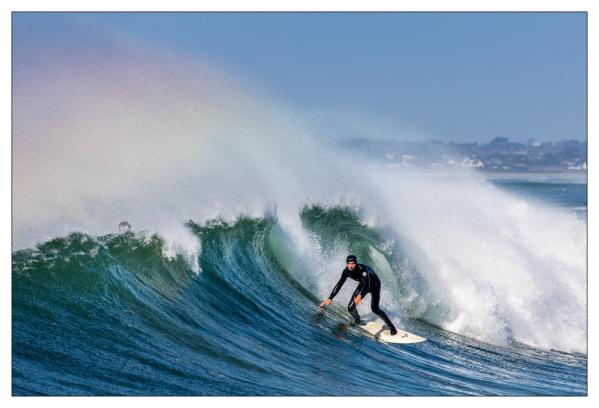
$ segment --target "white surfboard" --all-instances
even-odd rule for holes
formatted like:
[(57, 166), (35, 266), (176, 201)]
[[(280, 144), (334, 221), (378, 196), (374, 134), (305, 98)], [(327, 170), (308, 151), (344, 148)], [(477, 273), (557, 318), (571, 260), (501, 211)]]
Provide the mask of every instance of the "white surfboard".
[(410, 343), (416, 343), (425, 341), (426, 339), (411, 333), (398, 329), (396, 335), (391, 335), (390, 331), (386, 325), (382, 323), (376, 321), (372, 321), (360, 326), (364, 330), (373, 335), (376, 339), (381, 340), (388, 343), (401, 343), (405, 344)]

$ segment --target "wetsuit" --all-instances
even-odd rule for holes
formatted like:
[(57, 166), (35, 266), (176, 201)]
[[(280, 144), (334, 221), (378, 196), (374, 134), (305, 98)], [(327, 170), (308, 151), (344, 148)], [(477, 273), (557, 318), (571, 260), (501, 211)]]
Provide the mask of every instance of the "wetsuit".
[(329, 297), (331, 301), (341, 288), (348, 277), (360, 283), (355, 290), (348, 305), (348, 310), (354, 319), (357, 325), (361, 322), (354, 299), (359, 294), (364, 298), (366, 294), (371, 293), (371, 308), (372, 312), (381, 317), (389, 328), (393, 331), (394, 326), (384, 311), (379, 308), (381, 284), (379, 279), (375, 272), (369, 266), (362, 264), (357, 264), (352, 272), (347, 267), (343, 270), (341, 278), (333, 289)]

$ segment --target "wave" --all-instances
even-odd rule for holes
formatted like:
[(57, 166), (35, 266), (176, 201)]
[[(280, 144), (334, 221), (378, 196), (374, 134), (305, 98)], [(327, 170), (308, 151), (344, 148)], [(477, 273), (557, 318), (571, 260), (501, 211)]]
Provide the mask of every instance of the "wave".
[[(232, 221), (217, 219), (202, 223), (187, 221), (186, 228), (203, 243), (196, 262), (184, 251), (173, 251), (171, 245), (158, 235), (139, 232), (93, 236), (77, 232), (13, 253), (13, 393), (31, 395), (199, 394), (208, 395), (311, 395), (336, 394), (353, 395), (477, 393), (568, 393), (585, 384), (578, 370), (586, 361), (576, 354), (548, 355), (514, 342), (505, 350), (417, 323), (422, 321), (441, 327), (458, 305), (444, 304), (431, 296), (436, 290), (412, 261), (409, 248), (383, 230), (366, 225), (355, 208), (308, 205), (299, 213), (303, 234), (299, 235), (285, 228), (276, 217), (242, 218)], [(383, 283), (382, 306), (400, 325), (427, 337), (430, 341), (413, 352), (381, 349), (350, 327), (344, 302), (354, 287), (347, 283), (325, 314), (317, 312), (317, 303), (326, 297), (339, 276), (344, 257), (350, 251), (375, 268)], [(368, 379), (381, 378), (381, 364), (392, 366), (398, 358), (408, 364), (407, 372), (401, 369), (393, 380), (373, 382)], [(560, 381), (545, 389), (543, 385), (555, 364), (566, 364), (567, 376), (559, 369)], [(478, 382), (488, 363), (502, 379)], [(369, 318), (368, 305), (360, 305), (360, 314)], [(353, 376), (351, 368), (358, 364), (362, 375)], [(518, 362), (522, 367), (506, 367), (507, 361)]]
[[(13, 191), (14, 233), (13, 270), (16, 303), (29, 307), (28, 291), (67, 312), (71, 306), (62, 301), (81, 301), (96, 314), (109, 310), (112, 316), (135, 326), (141, 313), (154, 315), (152, 325), (175, 338), (190, 339), (189, 329), (203, 337), (202, 324), (231, 335), (239, 329), (233, 316), (239, 308), (253, 312), (248, 321), (273, 316), (280, 324), (273, 331), (295, 330), (283, 320), (311, 308), (331, 291), (348, 251), (373, 266), (383, 281), (382, 305), (392, 316), (415, 318), (452, 332), (495, 345), (521, 343), (544, 349), (586, 352), (586, 223), (564, 210), (503, 191), (471, 171), (451, 172), (379, 168), (356, 153), (340, 152), (300, 113), (217, 65), (189, 57), (153, 52), (116, 36), (64, 36), (63, 27), (52, 26), (15, 36)], [(106, 229), (124, 219), (156, 235), (106, 235)], [(95, 57), (84, 53), (86, 37), (104, 45)], [(199, 298), (212, 302), (214, 309), (203, 309), (196, 303)], [(222, 317), (217, 306), (223, 301), (232, 316)], [(43, 35), (43, 47), (32, 46), (35, 36)], [(175, 322), (177, 329), (166, 329), (167, 322)], [(73, 230), (81, 233), (60, 238)], [(183, 226), (180, 220), (195, 219)]]
[[(520, 253), (511, 253), (505, 262), (523, 259), (529, 263), (527, 269), (500, 263), (497, 251), (511, 251), (512, 247), (497, 247), (495, 253), (465, 253), (463, 258), (449, 257), (446, 251), (456, 251), (453, 245), (432, 257), (429, 247), (416, 248), (418, 236), (395, 234), (393, 229), (368, 226), (355, 209), (344, 207), (324, 207), (311, 205), (303, 208), (300, 214), (302, 234), (294, 237), (275, 217), (239, 219), (233, 222), (215, 220), (202, 224), (189, 221), (186, 227), (202, 242), (202, 251), (191, 257), (185, 252), (174, 252), (160, 236), (132, 232), (95, 238), (81, 233), (76, 233), (41, 244), (35, 249), (16, 251), (13, 257), (14, 292), (16, 301), (35, 290), (33, 299), (46, 301), (45, 296), (51, 297), (51, 303), (77, 299), (77, 310), (101, 308), (105, 311), (119, 309), (124, 302), (136, 300), (142, 303), (137, 309), (155, 309), (158, 316), (165, 312), (157, 307), (158, 298), (172, 302), (182, 293), (187, 294), (176, 303), (178, 308), (194, 315), (200, 315), (198, 299), (204, 300), (217, 293), (229, 312), (241, 309), (252, 310), (252, 324), (273, 324), (281, 330), (294, 330), (293, 317), (324, 299), (337, 280), (346, 254), (355, 253), (361, 261), (374, 267), (383, 282), (382, 306), (398, 319), (418, 319), (455, 333), (500, 346), (517, 342), (541, 348), (586, 352), (584, 298), (576, 298), (576, 289), (584, 293), (584, 285), (562, 271), (576, 267), (560, 260), (561, 273), (552, 269), (555, 254), (544, 255), (535, 247), (534, 258), (527, 258), (525, 245), (517, 241)], [(220, 324), (235, 330), (235, 320), (225, 323), (231, 316), (214, 311), (212, 325), (215, 331)], [(471, 264), (479, 265), (481, 255), (490, 259), (476, 274), (466, 268)], [(198, 276), (215, 280), (206, 288), (198, 287)], [(341, 305), (336, 312), (342, 320), (346, 316)], [(565, 338), (554, 335), (556, 331), (571, 333)], [(431, 249), (438, 243), (428, 237)], [(71, 307), (57, 304), (58, 311)], [(437, 231), (443, 232), (443, 225), (436, 224)], [(462, 235), (461, 248), (468, 244)], [(197, 291), (190, 297), (189, 287)], [(465, 266), (455, 265), (460, 260)]]

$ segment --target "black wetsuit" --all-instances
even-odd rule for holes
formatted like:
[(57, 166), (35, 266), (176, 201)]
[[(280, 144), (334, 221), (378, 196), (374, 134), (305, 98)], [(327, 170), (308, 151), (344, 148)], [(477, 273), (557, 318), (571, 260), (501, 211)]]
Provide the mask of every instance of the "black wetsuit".
[(381, 284), (379, 279), (375, 272), (369, 266), (362, 264), (356, 264), (356, 266), (351, 272), (347, 267), (343, 271), (340, 279), (332, 291), (329, 297), (331, 301), (341, 288), (348, 277), (360, 283), (355, 290), (348, 305), (348, 310), (355, 320), (356, 324), (360, 324), (361, 321), (354, 300), (359, 293), (363, 299), (367, 293), (371, 293), (371, 311), (382, 318), (389, 328), (393, 331), (394, 326), (384, 311), (379, 308)]

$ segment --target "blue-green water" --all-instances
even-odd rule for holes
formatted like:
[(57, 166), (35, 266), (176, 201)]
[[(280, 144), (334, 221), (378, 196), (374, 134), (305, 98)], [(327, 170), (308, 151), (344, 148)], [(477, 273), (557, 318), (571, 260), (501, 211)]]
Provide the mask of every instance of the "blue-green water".
[[(13, 253), (13, 287), (12, 358), (14, 395), (587, 395), (587, 355), (535, 348), (516, 341), (501, 345), (494, 345), (430, 325), (425, 314), (390, 312), (403, 328), (427, 338), (427, 342), (410, 345), (390, 345), (374, 341), (351, 325), (342, 305), (319, 312), (318, 285), (296, 270), (290, 270), (281, 251), (281, 229), (275, 217), (187, 224), (188, 229), (201, 239), (200, 270), (197, 274), (183, 256), (165, 256), (165, 242), (160, 236), (131, 232), (119, 235), (91, 236), (77, 232)], [(326, 243), (340, 243), (377, 270), (381, 264), (368, 248), (375, 247), (388, 259), (394, 258), (394, 250), (384, 246), (383, 233), (365, 224), (350, 209), (307, 206), (301, 212), (302, 224), (327, 251)], [(495, 186), (570, 211), (586, 212), (586, 184), (495, 180)], [(402, 281), (401, 265), (390, 261), (397, 270), (397, 281)], [(391, 283), (387, 274), (382, 286)]]
[(586, 214), (587, 204), (587, 189), (586, 176), (555, 177), (553, 180), (550, 176), (540, 179), (525, 176), (517, 178), (504, 177), (493, 180), (494, 184), (510, 192), (516, 193), (525, 197), (530, 197), (551, 205), (565, 208), (574, 211), (578, 214)]

